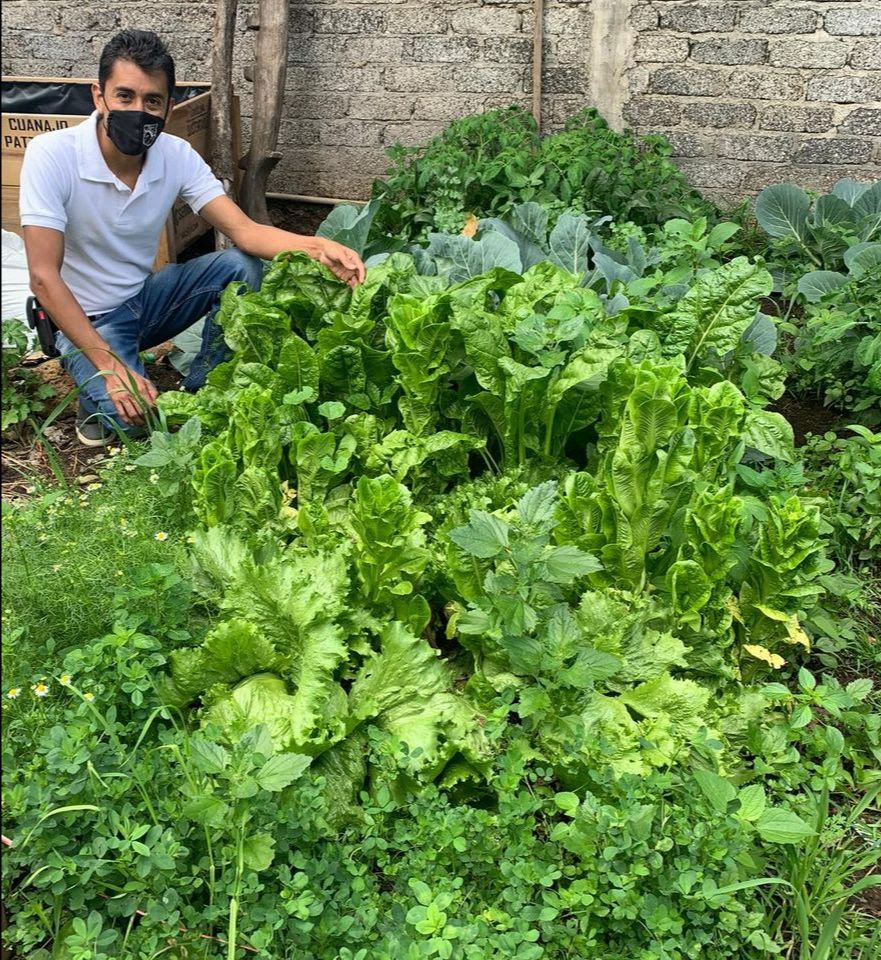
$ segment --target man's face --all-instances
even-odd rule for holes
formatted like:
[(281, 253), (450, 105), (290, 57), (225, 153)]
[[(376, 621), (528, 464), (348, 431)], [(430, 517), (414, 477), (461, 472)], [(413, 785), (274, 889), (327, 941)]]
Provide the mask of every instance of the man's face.
[(166, 74), (162, 71), (146, 72), (129, 61), (117, 60), (114, 64), (110, 75), (107, 79), (103, 92), (97, 83), (92, 85), (93, 101), (96, 109), (105, 117), (110, 110), (140, 110), (161, 118), (166, 116), (170, 102)]

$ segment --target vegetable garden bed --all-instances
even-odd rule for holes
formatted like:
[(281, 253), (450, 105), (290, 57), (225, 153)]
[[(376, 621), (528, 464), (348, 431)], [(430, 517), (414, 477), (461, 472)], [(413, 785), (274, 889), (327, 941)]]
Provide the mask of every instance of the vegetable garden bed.
[[(165, 392), (149, 446), (115, 453), (90, 490), (47, 489), (24, 507), (4, 507), (5, 759), (3, 882), (13, 949), (30, 958), (289, 958), (397, 960), (404, 957), (641, 960), (876, 957), (881, 719), (878, 712), (877, 567), (881, 538), (878, 275), (881, 186), (845, 182), (816, 202), (792, 188), (770, 188), (751, 211), (721, 213), (687, 186), (660, 143), (614, 134), (589, 112), (556, 138), (538, 140), (527, 116), (509, 111), (459, 121), (422, 152), (392, 152), (396, 166), (365, 207), (337, 207), (320, 228), (368, 257), (368, 280), (354, 292), (305, 255), (279, 255), (258, 291), (227, 289), (218, 316), (234, 354), (196, 395)], [(797, 448), (781, 403), (788, 381), (827, 405), (834, 430)]]

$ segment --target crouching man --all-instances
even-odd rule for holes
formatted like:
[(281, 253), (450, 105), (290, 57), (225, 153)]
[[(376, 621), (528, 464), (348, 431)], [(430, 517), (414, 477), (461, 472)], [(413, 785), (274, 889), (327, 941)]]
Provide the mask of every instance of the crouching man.
[[(28, 145), (21, 174), (20, 211), (32, 290), (59, 330), (55, 340), (65, 366), (80, 388), (76, 435), (84, 445), (99, 447), (115, 437), (115, 427), (135, 434), (158, 394), (139, 357), (140, 351), (171, 339), (208, 314), (199, 353), (183, 386), (190, 391), (200, 388), (208, 371), (226, 357), (227, 349), (214, 318), (221, 291), (232, 281), (243, 281), (256, 290), (261, 284), (263, 261), (289, 249), (306, 252), (353, 286), (364, 280), (365, 268), (355, 251), (324, 238), (302, 236), (252, 221), (228, 196), (201, 156), (184, 140), (161, 132), (173, 104), (175, 65), (161, 39), (149, 31), (125, 30), (110, 40), (100, 56), (98, 82), (91, 87), (95, 112), (78, 126), (42, 134)], [(151, 272), (162, 228), (178, 196), (237, 247)]]

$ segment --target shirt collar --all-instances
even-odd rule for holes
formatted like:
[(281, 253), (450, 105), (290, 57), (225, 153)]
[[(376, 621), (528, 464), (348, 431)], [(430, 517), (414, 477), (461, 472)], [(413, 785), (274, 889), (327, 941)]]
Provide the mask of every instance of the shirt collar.
[[(100, 148), (97, 129), (98, 113), (97, 110), (76, 127), (78, 173), (84, 179), (115, 184), (124, 189), (124, 186), (109, 169)], [(158, 147), (162, 140), (162, 133), (156, 142), (147, 152), (146, 160), (136, 183), (135, 193), (141, 192), (142, 184), (162, 179), (165, 171), (164, 158)]]

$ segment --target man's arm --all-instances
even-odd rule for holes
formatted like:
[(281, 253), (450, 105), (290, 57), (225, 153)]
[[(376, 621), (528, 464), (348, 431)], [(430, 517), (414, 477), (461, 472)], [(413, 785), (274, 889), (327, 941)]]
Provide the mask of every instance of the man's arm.
[(269, 260), (281, 252), (293, 250), (303, 251), (329, 268), (337, 277), (353, 286), (364, 281), (366, 273), (365, 266), (356, 252), (334, 241), (324, 238), (299, 235), (253, 221), (228, 196), (220, 196), (208, 202), (199, 210), (199, 214), (213, 227), (225, 235), (243, 252)]
[(124, 422), (135, 424), (144, 422), (144, 407), (154, 404), (158, 391), (151, 382), (133, 371), (114, 355), (112, 349), (94, 328), (74, 295), (60, 275), (64, 252), (64, 233), (47, 227), (25, 226), (23, 232), (32, 292), (58, 328), (92, 363), (105, 377), (108, 393), (120, 417)]

